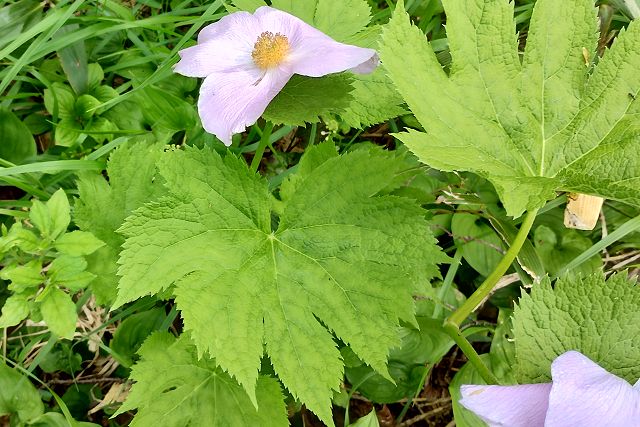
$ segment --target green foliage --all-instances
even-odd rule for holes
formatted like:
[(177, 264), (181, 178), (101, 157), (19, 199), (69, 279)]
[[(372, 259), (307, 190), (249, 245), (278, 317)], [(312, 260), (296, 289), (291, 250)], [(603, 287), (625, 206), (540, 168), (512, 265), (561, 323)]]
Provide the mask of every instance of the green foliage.
[(542, 382), (550, 380), (550, 363), (558, 356), (569, 350), (577, 350), (609, 371), (633, 383), (640, 377), (640, 368), (636, 362), (640, 357), (640, 352), (635, 339), (639, 320), (640, 288), (626, 277), (626, 273), (619, 273), (605, 280), (601, 273), (585, 277), (567, 277), (558, 280), (553, 289), (548, 279), (533, 288), (530, 295), (524, 295), (515, 310), (513, 319), (516, 356), (515, 372), (520, 383)]
[[(171, 66), (202, 28), (238, 8), (251, 11), (267, 3), (298, 16), (340, 42), (376, 49), (398, 1), (342, 0), (268, 0), (96, 2), (12, 0), (0, 6), (0, 188), (0, 288), (2, 352), (12, 369), (0, 365), (0, 414), (0, 424), (40, 427), (86, 426), (72, 417), (114, 426), (132, 425), (287, 425), (300, 426), (308, 421), (305, 405), (331, 424), (331, 405), (361, 410), (362, 399), (385, 403), (398, 424), (409, 424), (422, 404), (415, 396), (443, 392), (440, 372), (454, 361), (453, 340), (442, 330), (443, 319), (464, 301), (464, 294), (496, 265), (503, 243), (512, 241), (520, 224), (507, 216), (489, 179), (496, 185), (510, 212), (539, 205), (558, 190), (570, 189), (633, 201), (638, 199), (638, 23), (628, 27), (622, 0), (597, 2), (601, 34), (596, 55), (595, 11), (592, 0), (436, 0), (404, 2), (417, 30), (411, 30), (401, 7), (387, 28), (380, 67), (368, 76), (345, 73), (316, 79), (296, 76), (264, 114), (272, 122), (299, 125), (324, 119), (326, 126), (275, 128), (259, 167), (265, 179), (247, 171), (244, 161), (255, 157), (260, 124), (235, 137), (230, 152), (202, 129), (195, 109), (199, 80), (173, 74)], [(606, 201), (602, 226), (590, 233), (563, 228), (560, 198), (545, 206), (511, 268), (534, 293), (521, 303), (518, 337), (511, 328), (511, 300), (522, 292), (512, 285), (490, 298), (478, 319), (472, 312), (463, 324), (462, 335), (491, 351), (481, 357), (504, 385), (521, 380), (520, 363), (545, 376), (555, 349), (584, 346), (616, 356), (607, 369), (634, 366), (637, 354), (625, 347), (634, 340), (638, 299), (614, 285), (605, 298), (574, 276), (633, 263), (640, 243), (638, 208), (624, 202)], [(457, 426), (485, 425), (458, 405), (459, 383), (482, 383), (472, 364), (465, 365), (450, 387)], [(438, 272), (433, 263), (446, 259), (434, 245), (429, 227), (438, 232), (445, 252), (455, 256), (442, 285), (426, 283)], [(557, 291), (535, 285), (542, 276), (568, 275)], [(400, 145), (386, 132), (397, 125), (414, 128)], [(409, 146), (430, 165), (466, 173), (448, 173), (429, 168), (407, 153)], [(120, 416), (111, 417), (128, 394), (129, 382), (136, 383)], [(122, 307), (113, 307), (121, 279), (119, 303), (152, 294)], [(373, 411), (354, 425), (377, 425)], [(401, 115), (370, 133), (364, 127)], [(421, 122), (409, 113), (389, 74)], [(374, 144), (396, 148), (391, 154), (371, 148)], [(437, 416), (439, 422), (449, 416), (446, 402)], [(624, 377), (634, 381), (638, 371), (631, 367)], [(71, 209), (65, 195), (58, 188), (77, 198)], [(183, 334), (178, 340), (162, 331), (168, 329)], [(106, 172), (102, 161), (111, 153)]]
[(485, 223), (478, 216), (466, 213), (457, 213), (453, 215), (451, 222), (451, 230), (457, 240), (457, 244), (465, 260), (477, 271), (484, 276), (488, 276), (498, 264), (502, 258), (503, 254), (503, 245), (500, 238), (492, 227)]
[(179, 96), (163, 88), (150, 86), (136, 92), (132, 101), (141, 112), (145, 124), (151, 128), (159, 141), (165, 135), (171, 135), (177, 131), (191, 129), (197, 125), (198, 121), (198, 117), (194, 106), (187, 102)]
[[(66, 75), (71, 86), (76, 94), (81, 95), (87, 91), (89, 85), (88, 74), (88, 60), (84, 40), (80, 40), (59, 50), (58, 54), (62, 68)], [(71, 32), (78, 31), (80, 25), (76, 24), (63, 26), (57, 33), (57, 38)]]
[[(86, 70), (79, 70), (66, 68), (65, 73), (75, 75), (71, 83), (73, 90), (69, 85), (59, 82), (52, 83), (44, 92), (44, 102), (46, 109), (55, 119), (60, 118), (55, 127), (55, 144), (67, 147), (82, 143), (86, 135), (90, 135), (94, 140), (99, 142), (112, 139), (112, 132), (118, 130), (118, 126), (105, 114), (106, 110), (101, 105), (106, 102), (118, 97), (118, 92), (108, 85), (100, 85), (105, 76), (100, 65), (96, 63), (86, 65)], [(77, 49), (72, 48), (61, 56), (63, 68), (67, 62), (67, 67), (74, 67), (83, 60), (74, 57), (78, 54)]]
[(153, 332), (159, 330), (166, 317), (164, 310), (160, 308), (155, 308), (150, 310), (134, 314), (126, 318), (119, 326), (115, 332), (109, 346), (115, 353), (114, 357), (123, 365), (129, 367), (132, 365), (139, 348), (148, 336)]
[(23, 162), (36, 154), (36, 147), (35, 142), (28, 128), (15, 114), (8, 110), (0, 107), (0, 135), (2, 135), (2, 141), (0, 144), (0, 158), (18, 164)]
[(383, 121), (406, 113), (405, 108), (401, 107), (403, 101), (388, 77), (384, 68), (381, 65), (377, 70), (370, 74), (364, 75), (353, 75), (353, 85), (352, 100), (346, 110), (339, 115), (347, 125), (358, 128), (370, 126)]
[(272, 7), (289, 13), (298, 17), (310, 25), (314, 25), (315, 18), (319, 0), (276, 0), (271, 2)]
[(3, 268), (0, 274), (1, 279), (11, 281), (7, 288), (14, 293), (3, 304), (0, 320), (0, 327), (7, 327), (16, 325), (26, 318), (30, 312), (39, 313), (52, 332), (59, 336), (69, 339), (73, 337), (77, 318), (75, 304), (70, 295), (85, 288), (96, 276), (86, 270), (87, 264), (82, 256), (92, 254), (105, 244), (89, 232), (78, 231), (66, 232), (70, 222), (70, 207), (64, 191), (60, 188), (45, 204), (34, 199), (29, 214), (29, 219), (34, 227), (30, 229), (17, 222), (0, 238), (0, 251)]
[(66, 231), (70, 223), (70, 208), (66, 194), (60, 188), (46, 203), (34, 200), (30, 211), (29, 218), (33, 224), (39, 230), (41, 239), (50, 241), (54, 241)]
[(52, 332), (62, 337), (71, 339), (75, 331), (75, 327), (77, 318), (75, 304), (68, 294), (61, 290), (55, 287), (50, 287), (46, 293), (38, 297), (40, 304), (40, 312), (45, 322)]
[[(249, 172), (244, 162), (228, 154), (224, 159), (210, 150), (188, 149), (167, 153), (158, 165), (170, 195), (135, 211), (120, 229), (127, 237), (121, 257), (120, 282), (115, 307), (145, 295), (158, 293), (174, 285), (177, 305), (200, 352), (207, 351), (252, 394), (264, 347), (278, 375), (290, 392), (329, 424), (331, 419), (329, 408), (332, 389), (338, 389), (343, 367), (330, 330), (351, 347), (360, 358), (381, 373), (386, 373), (387, 350), (398, 343), (397, 327), (400, 320), (414, 323), (412, 293), (423, 293), (430, 278), (438, 274), (434, 264), (444, 259), (428, 232), (421, 210), (411, 200), (390, 196), (376, 196), (404, 166), (403, 158), (368, 148), (339, 157), (330, 143), (309, 150), (296, 172), (281, 186), (279, 202), (270, 197), (266, 180)], [(272, 230), (272, 215), (277, 215), (277, 227)], [(255, 271), (265, 272), (257, 281)], [(386, 233), (392, 225), (394, 234)]]
[(54, 246), (60, 253), (76, 257), (90, 254), (105, 245), (104, 243), (96, 238), (93, 234), (81, 231), (72, 231), (74, 232), (66, 233), (55, 241)]
[(0, 415), (16, 415), (18, 419), (24, 423), (32, 419), (36, 418), (44, 413), (44, 406), (37, 390), (26, 377), (2, 363), (0, 366)]
[[(65, 418), (63, 414), (52, 412), (44, 412), (44, 406), (38, 391), (28, 379), (15, 370), (10, 368), (3, 364), (0, 364), (0, 416), (7, 415), (11, 417), (11, 425), (38, 427), (65, 427), (70, 425), (73, 420)], [(81, 422), (72, 424), (81, 427), (97, 427), (97, 424), (85, 422)]]
[[(552, 276), (556, 276), (564, 266), (591, 247), (593, 243), (588, 237), (581, 235), (579, 231), (567, 229), (555, 230), (548, 226), (544, 225), (540, 225), (535, 229), (533, 238), (535, 245), (536, 251), (544, 265), (545, 270)], [(602, 259), (597, 255), (592, 257), (586, 262), (582, 264), (577, 268), (572, 270), (572, 274), (577, 275), (587, 275), (599, 271), (602, 266)]]
[(3, 36), (0, 42), (0, 48), (4, 48), (12, 37), (15, 37), (28, 29), (41, 19), (43, 5), (36, 0), (23, 0), (4, 5), (0, 9), (0, 26)]
[(149, 145), (141, 141), (120, 147), (111, 154), (107, 167), (108, 182), (99, 173), (83, 173), (77, 183), (80, 196), (75, 205), (74, 220), (82, 230), (89, 231), (107, 244), (88, 258), (89, 266), (88, 270), (96, 275), (96, 279), (90, 286), (99, 304), (110, 304), (115, 298), (118, 279), (116, 275), (117, 267), (117, 260), (124, 238), (115, 231), (124, 223), (124, 219), (134, 210), (164, 193), (161, 179), (157, 177), (156, 164), (162, 153), (162, 147), (158, 145)]
[(371, 9), (367, 1), (359, 0), (344, 0), (340, 2), (336, 2), (332, 0), (317, 0), (317, 4), (313, 21), (313, 25), (336, 40), (342, 42), (364, 29), (371, 22)]
[[(349, 348), (340, 349), (345, 361), (349, 360), (345, 373), (350, 384), (357, 388), (358, 393), (377, 403), (391, 403), (406, 398), (412, 397), (418, 393), (431, 366), (436, 365), (453, 346), (454, 342), (442, 327), (445, 315), (443, 310), (439, 315), (434, 315), (436, 302), (426, 299), (417, 301), (417, 326), (403, 325), (400, 330), (401, 343), (398, 347), (391, 349), (389, 356), (389, 373), (393, 382), (376, 372), (357, 358)], [(459, 295), (454, 292), (450, 292), (445, 295), (447, 301), (438, 301), (438, 304), (445, 304), (449, 307), (457, 307), (460, 303)]]
[(278, 124), (297, 125), (303, 125), (307, 122), (319, 122), (319, 116), (326, 116), (333, 113), (338, 114), (344, 111), (353, 98), (350, 94), (353, 89), (351, 84), (352, 78), (344, 74), (340, 75), (332, 75), (320, 78), (313, 78), (304, 76), (294, 75), (284, 88), (274, 99), (263, 114), (264, 118)]
[(640, 160), (633, 142), (638, 133), (638, 103), (636, 99), (640, 92), (640, 52), (636, 47), (640, 39), (640, 24), (632, 21), (627, 31), (621, 34), (597, 65), (585, 61), (583, 49), (595, 56), (596, 36), (596, 11), (591, 0), (541, 0), (536, 2), (522, 63), (518, 54), (518, 45), (513, 18), (513, 3), (502, 1), (468, 0), (463, 1), (443, 0), (447, 17), (447, 33), (453, 62), (449, 75), (445, 73), (422, 33), (410, 24), (407, 14), (399, 6), (383, 34), (381, 57), (394, 83), (426, 131), (412, 131), (397, 135), (422, 161), (438, 169), (471, 171), (489, 179), (495, 185), (509, 215), (520, 216), (524, 211), (539, 208), (559, 190), (595, 194), (640, 205), (637, 189), (640, 172)]
[(351, 424), (350, 425), (354, 427), (379, 427), (379, 424), (375, 409), (374, 411), (373, 409), (369, 414), (365, 416), (358, 419), (355, 423)]
[(377, 374), (369, 367), (363, 364), (359, 366), (349, 367), (346, 371), (346, 376), (350, 384), (357, 386), (357, 392), (374, 402), (379, 403), (392, 403), (407, 398), (412, 397), (420, 388), (422, 379), (428, 372), (428, 368), (423, 365), (403, 362), (404, 361), (390, 360), (388, 364), (388, 377)]
[(81, 354), (75, 352), (72, 344), (67, 341), (59, 341), (54, 345), (53, 349), (44, 355), (39, 364), (39, 368), (48, 373), (54, 374), (60, 371), (73, 375), (81, 370), (83, 359)]
[(248, 12), (252, 13), (258, 8), (265, 5), (265, 2), (262, 0), (233, 0), (232, 2), (235, 8), (229, 7), (227, 5), (227, 9), (231, 12), (235, 12), (237, 10), (249, 11)]
[(279, 384), (274, 378), (259, 376), (256, 382), (255, 399), (250, 399), (244, 389), (239, 385), (211, 359), (199, 357), (195, 347), (187, 337), (176, 339), (168, 333), (156, 333), (149, 338), (138, 351), (142, 360), (134, 366), (131, 375), (136, 382), (133, 386), (126, 402), (117, 413), (137, 409), (137, 414), (131, 424), (132, 427), (141, 426), (160, 425), (170, 427), (181, 427), (187, 425), (235, 426), (288, 426), (287, 416)]

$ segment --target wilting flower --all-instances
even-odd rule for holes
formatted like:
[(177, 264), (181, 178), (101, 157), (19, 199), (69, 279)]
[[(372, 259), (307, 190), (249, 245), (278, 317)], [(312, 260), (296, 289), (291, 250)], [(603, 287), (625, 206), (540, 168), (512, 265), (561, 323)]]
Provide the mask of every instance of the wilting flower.
[(483, 385), (462, 385), (461, 390), (463, 398), (459, 401), (463, 406), (472, 411), (491, 426), (514, 427), (619, 427), (640, 425), (640, 382), (633, 387), (624, 380), (610, 373), (577, 351), (569, 351), (556, 358), (551, 366), (552, 383), (532, 384), (509, 386)]
[(295, 17), (279, 10), (265, 6), (257, 9), (255, 13), (235, 12), (200, 30), (197, 45), (180, 51), (181, 60), (177, 63), (174, 70), (183, 75), (193, 77), (206, 77), (201, 87), (198, 109), (205, 130), (215, 135), (226, 144), (230, 146), (232, 134), (241, 132), (260, 117), (270, 102), (294, 74), (316, 77), (347, 70), (359, 73), (373, 72), (378, 63), (376, 51), (340, 43)]

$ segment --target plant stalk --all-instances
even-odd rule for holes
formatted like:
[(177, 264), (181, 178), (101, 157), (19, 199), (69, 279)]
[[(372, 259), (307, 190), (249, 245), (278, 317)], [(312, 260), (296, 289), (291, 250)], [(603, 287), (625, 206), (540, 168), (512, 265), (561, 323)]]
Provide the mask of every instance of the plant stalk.
[(470, 297), (451, 315), (444, 321), (444, 329), (458, 345), (479, 373), (488, 384), (497, 384), (498, 380), (490, 371), (480, 358), (478, 354), (467, 339), (460, 333), (460, 326), (465, 319), (479, 306), (492, 291), (500, 279), (505, 273), (515, 259), (526, 239), (535, 219), (538, 210), (537, 209), (527, 213), (518, 232), (505, 255), (493, 271)]
[(252, 160), (250, 167), (251, 172), (257, 172), (265, 150), (269, 142), (272, 132), (274, 126), (272, 122), (267, 121), (263, 130), (261, 138), (257, 149)]

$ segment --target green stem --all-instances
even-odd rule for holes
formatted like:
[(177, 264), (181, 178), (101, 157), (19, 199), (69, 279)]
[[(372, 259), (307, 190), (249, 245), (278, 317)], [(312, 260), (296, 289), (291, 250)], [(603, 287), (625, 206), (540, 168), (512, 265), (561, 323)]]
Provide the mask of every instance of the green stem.
[(450, 316), (444, 321), (444, 329), (454, 340), (487, 383), (494, 384), (498, 382), (496, 378), (489, 370), (480, 358), (469, 342), (460, 332), (460, 326), (465, 319), (479, 306), (492, 291), (497, 283), (514, 261), (526, 239), (536, 217), (537, 209), (527, 213), (518, 232), (505, 255), (493, 271), (473, 294)]
[(316, 137), (317, 131), (317, 123), (312, 123), (310, 131), (310, 133), (308, 145), (311, 146), (315, 144)]
[(443, 328), (456, 343), (465, 355), (470, 363), (472, 363), (477, 371), (487, 384), (498, 384), (499, 382), (497, 378), (489, 369), (482, 360), (469, 341), (462, 335), (458, 326), (450, 322), (446, 319)]
[(178, 314), (177, 307), (174, 303), (170, 311), (170, 312), (164, 320), (162, 324), (159, 329), (159, 330), (163, 331), (167, 331), (171, 326), (175, 320)]
[(458, 248), (455, 253), (452, 261), (441, 286), (438, 291), (438, 299), (434, 305), (433, 318), (439, 318), (443, 311), (444, 303), (447, 294), (453, 283), (454, 278), (458, 270), (462, 257), (462, 251)]
[(250, 166), (250, 170), (255, 173), (257, 171), (263, 156), (265, 150), (269, 142), (270, 137), (273, 129), (273, 123), (268, 121), (265, 125), (263, 130), (261, 139), (255, 153)]
[(28, 372), (31, 373), (38, 367), (41, 362), (51, 351), (58, 340), (57, 336), (55, 334), (51, 333), (49, 338), (47, 342), (40, 350), (27, 369)]

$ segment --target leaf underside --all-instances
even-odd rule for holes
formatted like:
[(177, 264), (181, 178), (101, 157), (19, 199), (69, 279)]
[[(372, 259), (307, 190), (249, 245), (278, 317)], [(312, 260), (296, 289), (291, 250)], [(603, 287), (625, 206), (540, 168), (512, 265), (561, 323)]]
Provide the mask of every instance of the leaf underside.
[(453, 62), (449, 75), (445, 73), (421, 31), (410, 24), (406, 13), (400, 6), (383, 32), (381, 58), (393, 82), (426, 132), (411, 131), (397, 135), (423, 162), (442, 170), (470, 171), (487, 178), (495, 185), (509, 215), (519, 216), (526, 210), (538, 209), (559, 190), (592, 194), (640, 205), (640, 152), (637, 141), (640, 125), (640, 105), (637, 100), (640, 90), (640, 23), (633, 21), (596, 65), (585, 58), (595, 56), (597, 40), (597, 16), (592, 0), (539, 0), (535, 4), (522, 62), (518, 52), (518, 41), (513, 18), (513, 3), (506, 0), (443, 0), (447, 16), (447, 33)]

